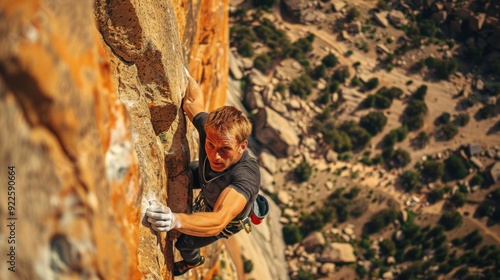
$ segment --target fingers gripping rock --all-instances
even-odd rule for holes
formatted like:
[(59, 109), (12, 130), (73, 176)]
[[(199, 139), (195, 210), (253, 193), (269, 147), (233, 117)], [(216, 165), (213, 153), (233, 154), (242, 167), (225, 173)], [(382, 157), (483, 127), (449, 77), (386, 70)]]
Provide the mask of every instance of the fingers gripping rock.
[(156, 231), (169, 231), (180, 226), (180, 225), (177, 221), (175, 214), (173, 214), (170, 208), (156, 201), (150, 201), (150, 207), (148, 207), (146, 213), (147, 217), (147, 221), (150, 223), (152, 228)]

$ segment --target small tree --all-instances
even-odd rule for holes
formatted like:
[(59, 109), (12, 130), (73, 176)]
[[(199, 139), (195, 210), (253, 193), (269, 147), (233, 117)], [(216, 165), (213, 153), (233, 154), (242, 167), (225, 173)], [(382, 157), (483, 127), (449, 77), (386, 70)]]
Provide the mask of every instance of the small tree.
[(270, 56), (266, 53), (265, 53), (258, 55), (254, 60), (254, 67), (260, 71), (264, 73), (267, 73), (269, 70), (271, 66), (271, 60)]
[(360, 121), (360, 126), (367, 130), (371, 135), (375, 135), (379, 132), (382, 131), (385, 126), (387, 122), (387, 117), (381, 112), (371, 112), (361, 118)]
[(337, 58), (334, 54), (330, 53), (329, 54), (325, 56), (322, 60), (322, 64), (329, 68), (335, 67), (338, 63), (338, 59)]
[(285, 226), (284, 226), (282, 232), (283, 230), (283, 235), (285, 243), (285, 244), (290, 245), (294, 244), (301, 241), (303, 237), (298, 226), (293, 224), (289, 224)]
[(410, 170), (407, 170), (400, 175), (400, 179), (402, 187), (406, 190), (404, 191), (410, 192), (419, 186), (419, 174)]
[(299, 165), (295, 168), (294, 172), (299, 182), (303, 182), (307, 181), (310, 177), (312, 173), (312, 168), (307, 162), (304, 158)]
[(359, 18), (360, 14), (359, 10), (353, 7), (347, 11), (346, 20), (348, 22), (350, 22), (354, 20), (355, 19)]
[(451, 179), (461, 179), (465, 178), (468, 174), (468, 167), (464, 161), (459, 157), (455, 155), (451, 155), (448, 159), (445, 160), (445, 169), (447, 173)]
[(427, 86), (425, 85), (423, 85), (419, 87), (412, 96), (412, 98), (423, 101), (427, 92)]
[(431, 160), (427, 161), (425, 161), (422, 165), (422, 174), (426, 181), (429, 182), (433, 182), (443, 176), (444, 172), (444, 167), (442, 163), (437, 161)]
[(378, 88), (379, 82), (378, 78), (374, 77), (375, 78), (371, 78), (366, 84), (368, 90), (371, 90), (376, 88), (377, 86)]
[(446, 230), (450, 230), (457, 227), (461, 225), (463, 221), (460, 213), (456, 211), (448, 211), (450, 212), (445, 212), (441, 217), (439, 221), (440, 224), (444, 226)]
[(464, 205), (465, 205), (466, 199), (466, 194), (459, 191), (456, 191), (450, 199), (450, 203), (451, 203), (456, 207), (460, 207)]

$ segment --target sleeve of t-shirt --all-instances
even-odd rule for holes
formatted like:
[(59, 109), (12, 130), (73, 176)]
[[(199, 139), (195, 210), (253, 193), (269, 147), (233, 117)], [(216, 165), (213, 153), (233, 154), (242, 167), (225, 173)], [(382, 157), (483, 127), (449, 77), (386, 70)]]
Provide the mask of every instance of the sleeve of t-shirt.
[(199, 112), (193, 119), (193, 124), (200, 134), (205, 134), (205, 132), (204, 127), (209, 115), (208, 113), (204, 112)]
[(246, 199), (248, 201), (257, 195), (259, 191), (260, 187), (260, 179), (261, 181), (260, 171), (258, 165), (255, 161), (250, 161), (238, 167), (240, 167), (238, 171), (233, 178), (231, 184), (234, 189), (243, 195)]

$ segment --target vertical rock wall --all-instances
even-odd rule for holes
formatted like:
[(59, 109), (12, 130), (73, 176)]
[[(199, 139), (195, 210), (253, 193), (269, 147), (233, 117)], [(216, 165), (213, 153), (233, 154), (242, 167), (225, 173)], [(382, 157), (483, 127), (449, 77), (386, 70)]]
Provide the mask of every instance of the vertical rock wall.
[[(228, 1), (188, 0), (145, 1), (133, 0), (118, 1), (20, 0), (16, 1), (0, 0), (0, 108), (2, 112), (0, 119), (0, 159), (3, 174), (9, 164), (16, 167), (16, 273), (9, 272), (6, 261), (0, 262), (0, 279), (65, 279), (83, 277), (109, 279), (171, 279), (171, 245), (166, 235), (158, 236), (151, 232), (142, 219), (148, 202), (153, 199), (165, 202), (176, 212), (189, 211), (189, 150), (186, 121), (180, 108), (185, 89), (184, 65), (188, 65), (192, 74), (201, 84), (207, 100), (207, 110), (223, 105), (227, 79), (227, 25)], [(6, 221), (7, 199), (0, 199), (1, 222)], [(0, 229), (0, 240), (7, 240), (9, 233), (4, 225)], [(8, 242), (0, 242), (2, 255), (10, 249)], [(3, 192), (7, 192), (5, 176), (0, 178)]]
[[(0, 120), (0, 149), (1, 189), (0, 210), (2, 225), (0, 229), (0, 279), (71, 279), (85, 277), (91, 279), (141, 279), (141, 273), (138, 269), (138, 253), (139, 196), (138, 167), (133, 147), (126, 110), (117, 97), (111, 81), (110, 65), (100, 42), (100, 36), (94, 25), (92, 1), (0, 1), (0, 109), (2, 113)], [(7, 165), (15, 166), (14, 187), (11, 194), (15, 199), (15, 206), (7, 213)], [(14, 227), (7, 231), (7, 217), (13, 218)], [(13, 263), (6, 262), (6, 256), (10, 252), (14, 253)], [(7, 243), (9, 236), (15, 242)]]

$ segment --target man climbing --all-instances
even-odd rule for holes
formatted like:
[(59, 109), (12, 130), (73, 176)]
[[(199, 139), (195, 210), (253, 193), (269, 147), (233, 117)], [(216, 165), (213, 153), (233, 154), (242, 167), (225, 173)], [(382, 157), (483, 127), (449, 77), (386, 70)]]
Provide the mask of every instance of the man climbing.
[(183, 105), (183, 109), (198, 131), (200, 140), (199, 151), (199, 167), (193, 168), (193, 174), (194, 188), (201, 188), (200, 194), (196, 200), (195, 211), (201, 211), (190, 214), (178, 213), (172, 213), (169, 207), (155, 202), (147, 209), (146, 214), (153, 229), (157, 231), (169, 231), (175, 229), (182, 233), (175, 244), (184, 260), (174, 263), (174, 276), (182, 275), (191, 269), (204, 263), (205, 259), (200, 254), (199, 248), (210, 244), (221, 238), (227, 238), (243, 229), (249, 231), (249, 215), (252, 210), (260, 188), (260, 174), (259, 167), (255, 159), (251, 157), (246, 149), (248, 145), (248, 138), (252, 130), (252, 126), (248, 119), (237, 108), (230, 106), (224, 106), (209, 113), (205, 111), (202, 91), (196, 82), (186, 71), (189, 81)]

